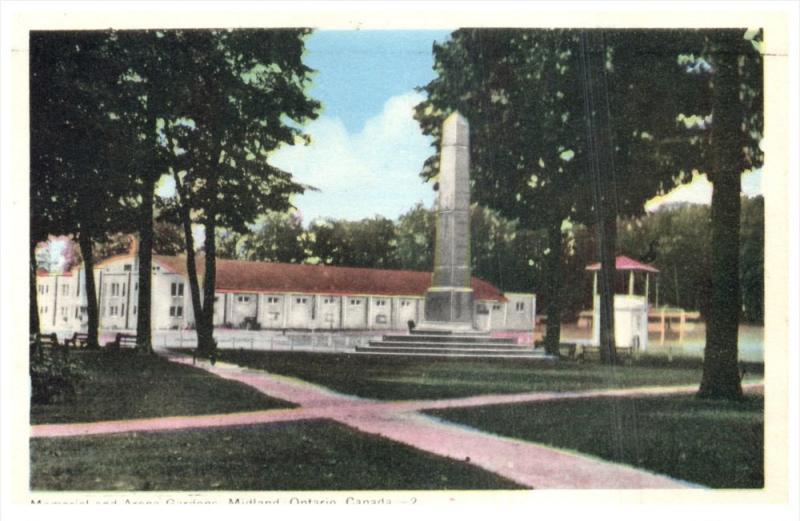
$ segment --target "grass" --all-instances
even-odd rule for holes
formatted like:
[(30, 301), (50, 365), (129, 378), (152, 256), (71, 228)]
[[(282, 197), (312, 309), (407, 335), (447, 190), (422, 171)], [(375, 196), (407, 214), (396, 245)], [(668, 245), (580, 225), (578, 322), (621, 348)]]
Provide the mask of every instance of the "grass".
[(211, 429), (139, 434), (31, 440), (31, 490), (274, 490), (495, 489), (522, 488), (516, 484), (466, 463), (432, 455), (374, 436), (355, 432), (331, 422), (319, 421), (223, 429)]
[(447, 420), (502, 435), (594, 455), (606, 460), (625, 463), (714, 488), (762, 488), (764, 481), (763, 447), (764, 443), (763, 396), (748, 395), (744, 401), (734, 402), (700, 400), (689, 396), (638, 398), (598, 398), (432, 411), (428, 413)]
[(161, 357), (142, 355), (129, 351), (73, 351), (69, 356), (79, 375), (76, 397), (73, 401), (46, 405), (31, 404), (31, 424), (85, 422), (106, 420), (219, 413), (266, 409), (293, 406), (286, 402), (268, 397), (245, 385), (219, 378), (200, 369), (169, 362)]
[(325, 386), (340, 392), (368, 398), (389, 400), (446, 398), (495, 393), (512, 393), (534, 391), (563, 391), (660, 385), (699, 384), (702, 372), (700, 365), (676, 367), (660, 364), (608, 367), (597, 364), (582, 364), (571, 362), (548, 364), (535, 360), (513, 359), (488, 359), (484, 360), (296, 352), (277, 352), (220, 350), (219, 355), (221, 360), (253, 368), (262, 369), (279, 374), (293, 376)]

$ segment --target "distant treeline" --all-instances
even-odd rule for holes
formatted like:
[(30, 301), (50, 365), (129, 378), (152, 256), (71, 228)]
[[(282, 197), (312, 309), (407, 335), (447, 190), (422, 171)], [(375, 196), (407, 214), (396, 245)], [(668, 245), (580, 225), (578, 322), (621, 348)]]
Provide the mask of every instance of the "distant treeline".
[[(247, 234), (218, 229), (217, 253), (220, 258), (293, 263), (320, 263), (332, 265), (427, 271), (432, 269), (435, 222), (433, 211), (419, 204), (394, 221), (380, 216), (354, 221), (334, 219), (317, 220), (305, 227), (298, 217), (284, 213), (269, 213)], [(660, 270), (657, 284), (651, 284), (651, 302), (666, 305), (707, 312), (709, 294), (710, 208), (704, 205), (679, 204), (640, 217), (621, 220), (618, 225), (618, 253), (647, 263)], [(526, 230), (486, 209), (473, 204), (471, 220), (473, 274), (506, 291), (539, 293), (538, 309), (544, 309), (545, 297), (542, 293), (547, 236), (544, 230)], [(742, 320), (753, 323), (763, 323), (764, 266), (764, 206), (762, 197), (742, 199), (741, 248)], [(591, 280), (584, 267), (596, 261), (595, 231), (584, 225), (564, 225), (564, 321), (574, 320), (579, 312), (591, 306)], [(183, 254), (183, 237), (176, 225), (157, 223), (155, 227), (155, 250), (162, 254)], [(128, 236), (117, 235), (96, 247), (100, 258), (128, 251)], [(68, 256), (73, 263), (81, 261), (76, 247)]]

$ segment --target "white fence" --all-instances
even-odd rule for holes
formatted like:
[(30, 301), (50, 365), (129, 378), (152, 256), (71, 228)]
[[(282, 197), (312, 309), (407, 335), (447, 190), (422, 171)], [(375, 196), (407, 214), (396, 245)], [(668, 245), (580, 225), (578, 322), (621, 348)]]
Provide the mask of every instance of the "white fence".
[[(214, 335), (219, 349), (270, 350), (281, 351), (353, 352), (356, 346), (366, 346), (370, 340), (380, 339), (381, 335), (374, 332), (362, 333), (328, 332), (288, 332), (284, 334), (273, 331), (261, 331), (231, 330), (217, 329)], [(173, 348), (194, 348), (198, 344), (195, 331), (153, 331), (153, 346), (158, 349)]]

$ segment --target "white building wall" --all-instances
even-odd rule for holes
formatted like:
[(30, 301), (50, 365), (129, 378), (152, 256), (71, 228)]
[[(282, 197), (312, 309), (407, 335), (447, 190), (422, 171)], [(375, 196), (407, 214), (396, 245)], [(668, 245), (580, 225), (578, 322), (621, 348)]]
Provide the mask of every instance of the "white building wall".
[(288, 296), (288, 305), (287, 328), (299, 328), (303, 329), (308, 328), (312, 321), (312, 316), (313, 296), (304, 294), (292, 294)]
[(365, 329), (367, 325), (366, 310), (367, 312), (367, 299), (364, 295), (343, 296), (343, 313), (344, 321), (342, 327), (344, 329)]
[(227, 321), (231, 323), (235, 327), (241, 327), (246, 318), (255, 319), (257, 311), (257, 294), (253, 293), (231, 293), (228, 299), (230, 305), (230, 309)]
[[(253, 317), (265, 329), (350, 329), (405, 330), (410, 319), (420, 324), (424, 315), (424, 296), (402, 296), (253, 293), (217, 292), (213, 320), (217, 327), (227, 323), (238, 328), (246, 318)], [(138, 276), (135, 257), (122, 257), (99, 267), (95, 273), (101, 329), (135, 329), (138, 310)], [(84, 272), (76, 269), (70, 276), (50, 274), (37, 277), (37, 295), (40, 321), (43, 331), (85, 331), (87, 322)], [(184, 328), (195, 323), (188, 280), (184, 276), (168, 272), (154, 261), (152, 284), (152, 326), (154, 330)], [(477, 301), (475, 306), (484, 305), (489, 314), (476, 315), (476, 326), (485, 330), (533, 330), (535, 314), (535, 294), (507, 294), (508, 302)], [(173, 296), (173, 284), (182, 286)]]
[(394, 327), (391, 320), (392, 316), (392, 298), (381, 296), (366, 297), (368, 301), (368, 323), (370, 329), (391, 329)]
[[(505, 318), (505, 322), (502, 329), (510, 331), (521, 331), (525, 330), (532, 331), (535, 323), (536, 302), (535, 295), (530, 294), (512, 293), (505, 294), (508, 300), (505, 304), (506, 308)], [(492, 323), (492, 330), (498, 330), (500, 329)]]
[(342, 299), (340, 296), (328, 295), (320, 295), (317, 299), (317, 327), (320, 329), (341, 329), (341, 311)]
[(407, 328), (408, 321), (413, 320), (417, 324), (420, 322), (418, 314), (419, 301), (424, 300), (417, 297), (402, 297), (394, 297), (395, 311), (395, 318), (394, 323), (396, 329), (400, 329)]

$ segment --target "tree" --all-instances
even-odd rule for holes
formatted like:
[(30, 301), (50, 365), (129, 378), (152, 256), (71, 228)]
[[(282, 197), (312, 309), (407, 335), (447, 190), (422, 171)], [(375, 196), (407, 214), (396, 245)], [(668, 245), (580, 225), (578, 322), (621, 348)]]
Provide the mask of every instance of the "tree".
[(739, 399), (742, 395), (738, 366), (738, 329), (741, 304), (739, 255), (740, 255), (741, 175), (744, 170), (761, 162), (761, 152), (753, 141), (761, 135), (762, 72), (760, 55), (742, 30), (720, 30), (708, 39), (708, 53), (713, 71), (713, 99), (709, 149), (711, 162), (708, 176), (713, 185), (711, 209), (711, 300), (704, 355), (703, 375), (698, 395), (705, 398), (724, 399)]
[(399, 266), (403, 269), (419, 271), (430, 271), (433, 266), (433, 252), (435, 237), (435, 215), (433, 210), (424, 207), (421, 203), (417, 203), (414, 207), (399, 217), (396, 226), (397, 255)]
[[(576, 204), (582, 189), (583, 169), (573, 159), (584, 145), (580, 130), (583, 123), (578, 108), (582, 98), (575, 78), (578, 65), (575, 35), (567, 31), (488, 30), (458, 30), (447, 43), (434, 46), (436, 78), (423, 88), (428, 97), (416, 109), (416, 116), (425, 134), (432, 135), (438, 143), (442, 120), (451, 112), (458, 109), (470, 122), (472, 195), (478, 203), (496, 210), (507, 219), (518, 220), (521, 228), (534, 229), (543, 225), (548, 231), (547, 284), (543, 289), (548, 301), (547, 352), (557, 353), (560, 333), (560, 310), (562, 223), (581, 206)], [(438, 153), (426, 161), (422, 176), (433, 179), (438, 168)]]
[[(415, 109), (423, 131), (437, 139), (442, 119), (456, 109), (470, 120), (473, 193), (480, 202), (527, 227), (546, 226), (550, 240), (547, 256), (548, 273), (545, 294), (554, 297), (548, 305), (547, 350), (554, 352), (559, 332), (557, 322), (561, 284), (559, 269), (564, 220), (592, 224), (601, 234), (606, 267), (613, 267), (617, 217), (642, 214), (645, 201), (691, 178), (693, 171), (707, 171), (708, 141), (703, 135), (710, 109), (704, 50), (710, 33), (701, 31), (604, 30), (586, 32), (581, 53), (581, 32), (566, 30), (458, 30), (443, 44), (434, 46), (436, 78), (424, 88), (428, 98)], [(605, 357), (613, 363), (613, 330), (606, 323)], [(438, 158), (435, 154), (424, 164), (423, 177), (434, 177)], [(590, 191), (592, 171), (603, 184), (597, 192)], [(605, 317), (610, 318), (610, 306), (605, 306)], [(610, 300), (611, 292), (607, 287), (605, 301)]]
[(174, 118), (163, 124), (168, 150), (176, 151), (171, 160), (187, 248), (192, 248), (191, 222), (202, 224), (205, 229), (203, 291), (201, 300), (193, 252), (187, 251), (187, 262), (198, 336), (198, 351), (207, 354), (213, 353), (213, 313), (215, 289), (216, 230), (219, 226), (242, 234), (261, 215), (269, 210), (286, 211), (290, 206), (289, 195), (304, 192), (305, 187), (293, 181), (291, 174), (271, 166), (267, 161), (268, 155), (280, 145), (292, 145), (304, 138), (296, 124), (315, 117), (319, 104), (305, 96), (311, 70), (302, 63), (303, 38), (309, 31), (302, 29), (291, 30), (177, 31), (169, 33), (173, 63), (181, 72), (181, 83), (171, 86), (180, 101), (173, 111)]
[(764, 198), (760, 196), (755, 198), (742, 200), (740, 265), (741, 269), (742, 319), (751, 323), (763, 324), (764, 318)]
[(377, 216), (356, 221), (334, 220), (320, 220), (312, 223), (308, 233), (313, 239), (310, 246), (312, 256), (317, 258), (323, 264), (342, 266), (394, 269), (399, 266), (397, 251), (398, 245), (394, 223), (385, 217)]
[(186, 251), (186, 247), (185, 238), (180, 227), (173, 223), (158, 219), (154, 222), (153, 237), (153, 251), (161, 255), (168, 255), (170, 256), (179, 255)]
[(288, 263), (302, 263), (309, 253), (307, 235), (303, 229), (300, 217), (296, 214), (268, 211), (259, 221), (253, 230), (242, 233), (224, 229), (218, 230), (218, 255), (223, 258), (237, 259), (253, 261)]
[[(48, 234), (72, 234), (77, 236), (84, 262), (87, 302), (89, 346), (96, 346), (99, 320), (93, 273), (93, 241), (109, 232), (127, 227), (123, 203), (130, 195), (130, 186), (124, 176), (120, 175), (119, 150), (128, 134), (126, 129), (113, 115), (117, 94), (117, 82), (124, 68), (117, 60), (109, 32), (48, 32), (32, 33), (30, 41), (31, 125), (31, 255), (33, 260), (36, 241), (44, 240)], [(34, 329), (35, 294), (33, 290), (31, 296), (32, 329)], [(31, 276), (35, 278), (35, 265), (32, 264)]]

